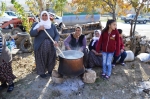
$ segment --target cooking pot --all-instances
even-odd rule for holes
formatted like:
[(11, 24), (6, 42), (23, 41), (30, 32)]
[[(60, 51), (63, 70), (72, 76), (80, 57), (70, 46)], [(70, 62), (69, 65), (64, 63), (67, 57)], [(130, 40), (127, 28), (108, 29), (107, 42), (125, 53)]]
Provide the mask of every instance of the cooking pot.
[(58, 70), (59, 74), (67, 76), (78, 76), (84, 73), (85, 69), (83, 63), (83, 58), (84, 54), (82, 52), (74, 50), (69, 50), (61, 52), (63, 53), (65, 57), (63, 57), (60, 53), (59, 56), (59, 66)]

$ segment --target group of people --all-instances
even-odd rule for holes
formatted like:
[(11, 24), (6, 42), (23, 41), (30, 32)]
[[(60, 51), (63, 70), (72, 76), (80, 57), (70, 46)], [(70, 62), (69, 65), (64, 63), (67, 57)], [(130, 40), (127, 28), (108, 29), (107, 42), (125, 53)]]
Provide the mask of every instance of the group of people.
[[(125, 66), (124, 60), (127, 55), (125, 51), (124, 46), (121, 35), (123, 30), (119, 29), (117, 31), (117, 25), (115, 20), (108, 20), (106, 24), (106, 26), (102, 31), (98, 30), (94, 30), (94, 36), (91, 41), (87, 49), (86, 45), (87, 45), (85, 34), (84, 36), (82, 33), (82, 29), (80, 26), (76, 26), (75, 31), (75, 33), (69, 35), (64, 41), (65, 49), (68, 50), (76, 50), (80, 51), (84, 53), (83, 61), (85, 68), (92, 68), (95, 66), (102, 66), (102, 72), (101, 76), (106, 79), (110, 78), (112, 69), (112, 67), (115, 67), (117, 61), (120, 57), (119, 63), (120, 61), (121, 65)], [(38, 23), (34, 23), (32, 26), (30, 33), (31, 37), (34, 37), (34, 51), (36, 66), (37, 74), (41, 76), (39, 77), (46, 78), (47, 76), (51, 76), (53, 70), (55, 65), (56, 57), (56, 47), (58, 47), (59, 35), (59, 34), (54, 24), (51, 23), (49, 13), (46, 11), (42, 11), (40, 17), (40, 22)], [(0, 83), (1, 81), (0, 90), (8, 87), (7, 91), (10, 92), (14, 89), (14, 85), (13, 81), (16, 77), (13, 74), (11, 65), (12, 57), (12, 56), (9, 50), (6, 46), (6, 42), (3, 35), (0, 32)], [(52, 42), (44, 31), (45, 29), (55, 42), (55, 43)]]
[[(106, 78), (110, 78), (111, 74), (112, 67), (115, 67), (117, 61), (120, 57), (120, 61), (121, 65), (125, 66), (124, 60), (127, 55), (125, 51), (124, 46), (121, 35), (122, 35), (122, 30), (120, 29), (117, 30), (117, 25), (115, 20), (108, 20), (106, 26), (102, 31), (98, 30), (94, 30), (94, 36), (91, 41), (87, 49), (87, 46), (86, 48), (87, 43), (85, 35), (82, 34), (82, 28), (78, 25), (76, 26), (75, 31), (75, 32), (71, 34), (64, 40), (65, 50), (76, 50), (80, 51), (84, 53), (83, 59), (83, 63), (86, 69), (87, 68), (92, 68), (95, 66), (102, 66), (102, 77)], [(35, 37), (34, 44), (34, 49), (36, 65), (37, 73), (40, 77), (44, 78), (48, 76), (49, 75), (51, 76), (52, 71), (55, 65), (56, 55), (56, 51), (55, 47), (57, 47), (58, 46), (59, 34), (56, 28), (51, 22), (49, 18), (49, 14), (45, 11), (44, 10), (41, 14), (41, 19), (40, 23), (34, 23), (30, 32), (30, 36)], [(44, 31), (43, 31), (45, 29), (54, 40), (56, 42), (53, 44)], [(48, 71), (47, 73), (45, 72)]]

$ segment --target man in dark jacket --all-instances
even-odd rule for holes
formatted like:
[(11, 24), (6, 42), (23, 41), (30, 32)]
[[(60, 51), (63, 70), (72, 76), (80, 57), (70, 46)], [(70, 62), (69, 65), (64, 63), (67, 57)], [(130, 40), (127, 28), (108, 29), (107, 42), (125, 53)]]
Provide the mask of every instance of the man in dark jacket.
[(125, 51), (123, 42), (122, 37), (122, 29), (118, 29), (118, 30), (120, 37), (120, 55), (118, 56), (114, 56), (114, 59), (112, 64), (114, 64), (111, 66), (115, 67), (115, 65), (118, 59), (120, 58), (119, 62), (122, 66), (126, 66), (125, 65), (124, 61), (127, 55), (126, 51)]

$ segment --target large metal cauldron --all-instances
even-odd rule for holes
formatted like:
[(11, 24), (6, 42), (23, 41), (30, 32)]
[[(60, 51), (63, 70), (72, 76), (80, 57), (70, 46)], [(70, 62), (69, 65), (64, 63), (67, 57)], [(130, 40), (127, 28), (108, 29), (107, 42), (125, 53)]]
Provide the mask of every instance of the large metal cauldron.
[(61, 54), (60, 56), (59, 54), (59, 62), (60, 60), (59, 65), (58, 71), (61, 75), (70, 76), (78, 76), (82, 74), (83, 72), (84, 74), (85, 69), (83, 63), (83, 58), (84, 54), (82, 52), (74, 50), (70, 50), (66, 51), (63, 51), (63, 53), (65, 57), (64, 59)]

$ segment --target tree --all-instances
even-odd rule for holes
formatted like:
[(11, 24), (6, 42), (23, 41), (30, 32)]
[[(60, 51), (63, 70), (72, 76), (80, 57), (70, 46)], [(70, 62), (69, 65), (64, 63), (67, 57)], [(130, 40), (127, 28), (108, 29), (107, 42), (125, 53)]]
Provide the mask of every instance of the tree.
[(16, 8), (16, 12), (19, 16), (20, 14), (20, 18), (22, 22), (22, 24), (26, 31), (29, 33), (29, 32), (31, 28), (32, 23), (33, 22), (29, 21), (29, 19), (26, 13), (25, 12), (25, 11), (21, 4), (20, 4), (15, 0), (11, 0), (12, 5), (13, 3), (15, 10)]
[[(132, 9), (131, 8), (132, 6), (127, 2), (124, 1), (126, 0), (72, 0), (74, 1), (71, 3), (72, 6), (76, 6), (77, 7), (76, 14), (77, 12), (81, 12), (85, 11), (91, 13), (94, 11), (96, 11), (96, 9), (100, 9), (102, 11), (100, 11), (101, 13), (108, 12), (112, 14), (112, 17), (115, 21), (116, 19), (116, 15), (126, 14), (126, 10)], [(116, 13), (117, 8), (118, 6), (120, 10), (119, 9)]]
[(6, 4), (3, 2), (1, 2), (1, 10), (0, 15), (1, 17), (4, 13), (6, 9)]
[[(39, 15), (40, 13), (43, 9), (43, 7), (41, 3), (43, 2), (38, 2), (38, 0), (37, 1), (35, 0), (26, 0), (26, 4), (27, 4), (31, 12), (35, 15)], [(41, 6), (40, 7), (40, 5), (41, 5)]]
[(61, 17), (63, 14), (64, 8), (67, 3), (67, 0), (52, 0), (53, 3), (54, 1), (54, 10), (57, 11), (61, 13)]
[(144, 10), (145, 12), (149, 12), (150, 10), (149, 4), (150, 6), (149, 0), (128, 0), (128, 1), (133, 7), (135, 11), (136, 15), (134, 19), (134, 20), (131, 21), (131, 27), (130, 31), (131, 41), (131, 49), (135, 54), (136, 52), (135, 53), (136, 50), (136, 43), (135, 36), (135, 32), (137, 21), (138, 16), (140, 13), (140, 11)]

